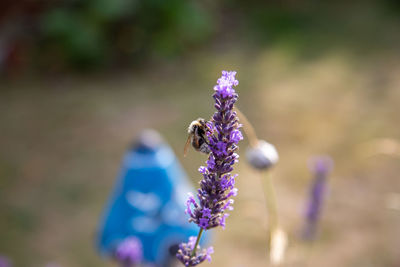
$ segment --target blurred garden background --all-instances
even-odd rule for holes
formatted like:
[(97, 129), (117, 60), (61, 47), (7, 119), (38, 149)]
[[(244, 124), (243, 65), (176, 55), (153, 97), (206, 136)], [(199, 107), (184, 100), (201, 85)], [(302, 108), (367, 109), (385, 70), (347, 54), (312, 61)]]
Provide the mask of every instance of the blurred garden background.
[[(87, 266), (116, 266), (99, 256), (94, 245), (99, 220), (118, 173), (123, 155), (138, 133), (145, 128), (155, 128), (171, 146), (195, 185), (200, 178), (197, 169), (207, 158), (192, 150), (185, 159), (183, 152), (189, 122), (199, 117), (209, 118), (213, 112), (212, 89), (222, 69), (237, 71), (239, 100), (237, 104), (253, 124), (259, 137), (275, 145), (281, 158), (272, 173), (276, 189), (281, 221), (289, 236), (289, 245), (283, 266), (400, 266), (400, 126), (400, 5), (396, 0), (334, 1), (260, 1), (114, 0), (48, 1), (8, 0), (0, 2), (0, 255), (8, 256), (17, 267), (43, 266), (52, 261), (64, 267)], [(225, 230), (215, 229), (213, 261), (203, 266), (268, 266), (267, 247), (267, 214), (259, 173), (247, 166), (244, 155), (248, 143), (245, 139), (240, 146), (237, 185), (239, 192)], [(329, 154), (336, 164), (329, 180), (329, 191), (323, 212), (318, 238), (312, 245), (299, 239), (311, 177), (306, 161), (315, 154)]]

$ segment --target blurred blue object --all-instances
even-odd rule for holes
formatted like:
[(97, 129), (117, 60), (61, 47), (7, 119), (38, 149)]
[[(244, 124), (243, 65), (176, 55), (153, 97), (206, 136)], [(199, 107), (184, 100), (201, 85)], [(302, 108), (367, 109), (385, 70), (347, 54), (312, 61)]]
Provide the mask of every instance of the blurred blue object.
[(194, 192), (189, 183), (187, 177), (170, 147), (164, 143), (159, 134), (152, 130), (145, 130), (140, 135), (137, 142), (124, 156), (120, 177), (115, 185), (114, 191), (111, 197), (99, 230), (98, 241), (98, 247), (102, 255), (112, 256), (118, 243), (130, 236), (136, 236), (142, 243), (144, 261), (162, 266), (166, 266), (176, 250), (179, 243), (187, 240), (189, 236), (196, 236), (198, 232), (198, 226), (188, 223), (188, 218), (184, 212), (188, 192)]

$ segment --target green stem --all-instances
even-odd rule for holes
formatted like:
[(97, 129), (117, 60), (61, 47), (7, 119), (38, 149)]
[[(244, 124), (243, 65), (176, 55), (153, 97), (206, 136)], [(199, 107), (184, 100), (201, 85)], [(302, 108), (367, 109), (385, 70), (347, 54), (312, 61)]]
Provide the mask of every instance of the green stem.
[(200, 228), (196, 241), (194, 248), (191, 255), (192, 257), (195, 256), (197, 248), (198, 245), (204, 229), (202, 228)]

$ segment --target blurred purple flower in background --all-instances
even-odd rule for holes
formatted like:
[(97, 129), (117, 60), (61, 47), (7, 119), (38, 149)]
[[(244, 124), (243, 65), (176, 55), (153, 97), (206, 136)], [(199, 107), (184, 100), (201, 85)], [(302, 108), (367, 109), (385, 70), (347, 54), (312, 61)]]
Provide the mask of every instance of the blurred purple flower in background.
[(115, 251), (115, 259), (124, 267), (129, 267), (141, 263), (143, 256), (142, 244), (141, 243), (139, 239), (135, 237), (128, 237), (120, 243), (117, 247)]
[(328, 156), (318, 156), (310, 159), (309, 163), (309, 167), (314, 176), (311, 186), (309, 194), (309, 198), (305, 216), (306, 220), (305, 227), (303, 233), (303, 238), (307, 240), (311, 240), (315, 238), (315, 235), (319, 218), (322, 210), (323, 201), (327, 185), (327, 178), (329, 173), (333, 167), (333, 160)]
[[(234, 187), (236, 175), (230, 173), (233, 169), (234, 163), (238, 161), (239, 156), (235, 152), (238, 148), (237, 144), (243, 138), (238, 121), (237, 115), (233, 108), (238, 96), (232, 87), (239, 84), (235, 78), (236, 72), (232, 71), (223, 71), (221, 78), (218, 79), (217, 84), (214, 88), (215, 92), (213, 96), (215, 102), (214, 106), (217, 110), (207, 124), (206, 131), (210, 153), (207, 162), (207, 166), (200, 166), (199, 171), (203, 176), (197, 194), (198, 202), (190, 192), (187, 202), (187, 207), (186, 212), (190, 217), (189, 221), (196, 223), (201, 228), (198, 238), (200, 239), (202, 231), (219, 226), (225, 227), (225, 221), (228, 216), (225, 210), (232, 210), (233, 199), (230, 198), (237, 195), (237, 189)], [(176, 257), (186, 266), (194, 266), (205, 260), (205, 258), (212, 259), (209, 255), (213, 250), (210, 248), (198, 254), (190, 252), (198, 247), (189, 240), (190, 242), (181, 244)]]
[(10, 261), (7, 257), (0, 255), (0, 267), (12, 267), (12, 265)]

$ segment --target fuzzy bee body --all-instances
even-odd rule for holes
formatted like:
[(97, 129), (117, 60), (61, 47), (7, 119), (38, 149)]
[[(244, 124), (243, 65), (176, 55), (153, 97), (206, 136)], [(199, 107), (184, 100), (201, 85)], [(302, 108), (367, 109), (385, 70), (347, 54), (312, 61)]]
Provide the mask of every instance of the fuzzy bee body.
[(184, 150), (184, 154), (186, 157), (188, 147), (190, 143), (192, 143), (191, 144), (195, 150), (206, 154), (210, 153), (210, 149), (209, 148), (205, 130), (206, 130), (206, 122), (204, 119), (200, 118), (198, 120), (192, 121), (188, 128), (188, 134), (189, 134)]

